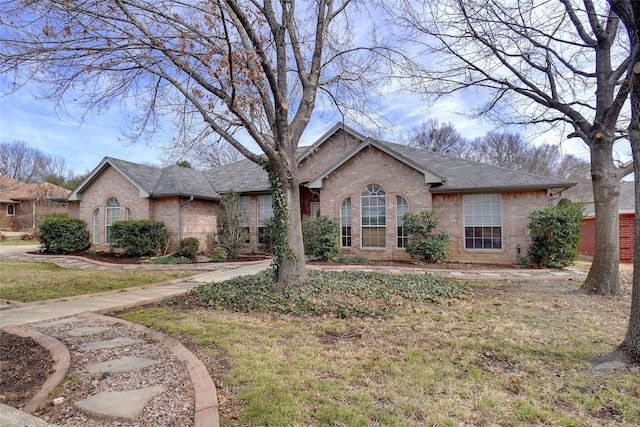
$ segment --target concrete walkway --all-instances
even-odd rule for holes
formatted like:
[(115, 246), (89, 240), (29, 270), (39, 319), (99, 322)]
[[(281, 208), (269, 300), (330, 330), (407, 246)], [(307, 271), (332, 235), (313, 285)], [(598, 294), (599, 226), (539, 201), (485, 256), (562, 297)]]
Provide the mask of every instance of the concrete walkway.
[[(235, 277), (254, 274), (269, 267), (270, 261), (249, 263), (227, 263), (184, 265), (176, 266), (181, 269), (190, 267), (194, 269), (194, 276), (129, 289), (32, 303), (10, 304), (0, 311), (0, 326), (8, 332), (32, 337), (37, 340), (56, 339), (38, 332), (50, 322), (74, 322), (74, 332), (79, 334), (96, 332), (91, 327), (96, 322), (95, 313), (104, 313), (152, 303), (182, 295), (200, 284), (225, 280)], [(218, 422), (215, 386), (200, 361), (178, 342), (139, 325), (132, 325), (140, 330), (141, 341), (133, 343), (123, 338), (116, 338), (106, 343), (97, 338), (94, 345), (98, 347), (116, 345), (167, 345), (186, 361), (196, 391), (195, 426), (217, 426)], [(380, 271), (398, 274), (427, 272), (445, 277), (476, 280), (524, 279), (528, 280), (584, 278), (586, 273), (576, 269), (553, 270), (545, 269), (536, 270), (515, 268), (507, 269), (466, 268), (458, 270), (431, 268), (427, 265), (402, 267), (394, 266), (331, 266), (316, 265), (309, 267), (315, 269)], [(162, 387), (157, 386), (138, 390), (117, 392), (89, 397), (76, 403), (76, 409), (93, 417), (108, 417), (118, 413), (121, 420), (133, 420), (150, 400), (163, 392)], [(35, 246), (0, 246), (0, 269), (2, 261), (51, 262), (67, 268), (103, 270), (108, 269), (163, 269), (166, 265), (115, 265), (86, 260), (79, 257), (38, 255), (26, 253), (38, 250)], [(0, 425), (10, 427), (48, 425), (29, 414), (0, 404)], [(106, 362), (111, 366), (134, 364), (132, 370), (144, 369), (149, 360), (110, 360)], [(67, 348), (60, 342), (52, 346), (54, 359), (69, 358)], [(125, 322), (118, 319), (102, 317), (103, 322)], [(119, 411), (115, 411), (112, 402), (120, 402), (117, 406)], [(154, 337), (154, 342), (148, 343), (145, 337)], [(63, 372), (58, 382), (55, 386), (65, 377)], [(29, 407), (38, 407), (36, 402)], [(217, 270), (201, 272), (213, 268)]]
[[(121, 320), (93, 314), (125, 309), (183, 295), (191, 289), (203, 283), (222, 281), (235, 277), (254, 274), (269, 267), (270, 261), (248, 263), (233, 263), (207, 264), (206, 269), (217, 268), (217, 271), (198, 272), (202, 267), (194, 269), (194, 276), (129, 289), (46, 301), (4, 305), (5, 309), (0, 311), (0, 327), (7, 332), (32, 338), (49, 350), (57, 366), (66, 359), (66, 369), (57, 374), (58, 379), (44, 390), (28, 403), (23, 411), (0, 404), (0, 425), (4, 427), (45, 426), (49, 424), (25, 411), (33, 412), (43, 403), (47, 396), (63, 379), (69, 367), (69, 351), (66, 346), (54, 338), (39, 332), (50, 324), (61, 323), (73, 324), (72, 334), (95, 335), (95, 330), (85, 325), (97, 322), (128, 323)], [(82, 351), (93, 351), (123, 346), (161, 345), (183, 360), (195, 389), (195, 404), (194, 427), (218, 427), (217, 399), (215, 387), (204, 366), (194, 355), (175, 340), (160, 333), (138, 325), (129, 324), (130, 328), (138, 329), (141, 339), (135, 340), (116, 338), (108, 342), (101, 341), (98, 333), (93, 347), (78, 349)], [(133, 421), (153, 398), (163, 393), (161, 385), (139, 389), (88, 396), (74, 405), (76, 409), (92, 418), (107, 420)], [(0, 247), (0, 269), (2, 261), (52, 262), (67, 268), (94, 269), (121, 269), (121, 266), (86, 261), (75, 257), (63, 257), (42, 256), (24, 253), (38, 249), (27, 246)], [(150, 361), (109, 359), (105, 362), (112, 367), (126, 364), (129, 371), (144, 370)], [(164, 267), (140, 265), (141, 269)], [(114, 328), (104, 327), (103, 332)]]

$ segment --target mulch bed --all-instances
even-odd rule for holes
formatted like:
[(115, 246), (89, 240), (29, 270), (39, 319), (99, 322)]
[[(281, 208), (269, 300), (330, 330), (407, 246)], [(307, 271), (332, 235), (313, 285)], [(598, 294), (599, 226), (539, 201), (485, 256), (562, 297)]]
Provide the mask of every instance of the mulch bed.
[(20, 408), (27, 404), (32, 397), (37, 393), (52, 372), (53, 361), (48, 350), (42, 347), (32, 339), (20, 337), (0, 331), (0, 402), (16, 408)]

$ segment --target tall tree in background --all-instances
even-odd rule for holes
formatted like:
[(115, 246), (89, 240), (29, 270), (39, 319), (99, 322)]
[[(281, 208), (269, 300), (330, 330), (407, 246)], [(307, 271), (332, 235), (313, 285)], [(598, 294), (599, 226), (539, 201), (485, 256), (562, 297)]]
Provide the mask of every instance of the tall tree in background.
[(414, 147), (458, 157), (464, 158), (467, 153), (469, 142), (461, 136), (453, 124), (449, 122), (441, 123), (438, 119), (429, 117), (420, 125), (411, 129), (405, 138), (407, 145)]
[(591, 270), (581, 289), (585, 292), (616, 295), (620, 293), (618, 206), (620, 179), (630, 171), (630, 166), (623, 167), (616, 164), (613, 153), (614, 144), (624, 133), (618, 126), (623, 105), (629, 94), (629, 81), (624, 79), (630, 63), (628, 51), (621, 45), (619, 19), (607, 3), (588, 0), (524, 0), (431, 0), (414, 8), (415, 2), (407, 1), (390, 10), (396, 23), (408, 29), (412, 40), (425, 48), (418, 56), (427, 60), (429, 64), (415, 64), (406, 71), (416, 84), (415, 89), (429, 96), (447, 95), (459, 90), (472, 89), (488, 97), (488, 102), (474, 113), (512, 124), (555, 126), (568, 125), (572, 130), (569, 137), (581, 139), (589, 148), (591, 157), (591, 171), (596, 220), (596, 246)]
[[(11, 0), (0, 3), (0, 18), (4, 26), (0, 33), (0, 72), (14, 77), (16, 89), (33, 77), (50, 86), (50, 97), (59, 100), (71, 95), (88, 108), (101, 108), (131, 98), (142, 114), (133, 121), (135, 136), (153, 127), (164, 112), (173, 116), (179, 131), (178, 142), (192, 142), (212, 133), (218, 135), (248, 159), (263, 164), (281, 188), (282, 196), (275, 195), (275, 214), (283, 229), (283, 240), (288, 246), (279, 257), (279, 281), (286, 284), (302, 284), (307, 278), (302, 240), (299, 189), (296, 151), (301, 137), (311, 117), (319, 93), (327, 94), (332, 102), (352, 105), (365, 101), (378, 81), (373, 71), (381, 70), (382, 58), (374, 55), (375, 46), (362, 50), (352, 44), (353, 39), (374, 43), (376, 34), (355, 34), (348, 14), (357, 5), (351, 0), (325, 0), (303, 1), (280, 0), (248, 1), (224, 0), (183, 2), (175, 0), (144, 1), (140, 0), (45, 0), (33, 2)], [(361, 22), (368, 14), (355, 10), (360, 27), (374, 31), (375, 26)], [(254, 154), (244, 143), (250, 139), (264, 152), (264, 157)]]
[(640, 2), (629, 0), (609, 0), (613, 8), (621, 19), (627, 31), (631, 54), (631, 65), (628, 77), (630, 85), (631, 113), (631, 118), (628, 131), (632, 149), (635, 183), (635, 233), (634, 264), (631, 310), (627, 333), (619, 348), (605, 359), (621, 359), (625, 362), (640, 364)]
[(562, 196), (576, 202), (586, 202), (592, 199), (589, 161), (583, 160), (571, 154), (563, 154), (558, 146), (545, 144), (535, 145), (524, 139), (519, 133), (491, 131), (484, 136), (469, 140), (461, 136), (452, 123), (441, 124), (437, 119), (430, 118), (421, 125), (411, 130), (403, 139), (408, 145), (466, 159), (535, 174), (558, 178), (570, 182), (576, 182), (576, 186), (564, 191)]
[(2, 141), (0, 144), (0, 174), (25, 183), (49, 182), (49, 178), (54, 176), (64, 178), (73, 176), (67, 169), (65, 159), (58, 156), (51, 156), (36, 148), (33, 148), (23, 141)]

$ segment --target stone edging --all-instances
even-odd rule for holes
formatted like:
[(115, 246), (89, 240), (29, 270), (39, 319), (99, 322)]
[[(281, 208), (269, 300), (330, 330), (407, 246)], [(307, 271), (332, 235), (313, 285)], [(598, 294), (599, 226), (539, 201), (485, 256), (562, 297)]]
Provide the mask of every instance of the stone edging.
[(54, 363), (53, 368), (54, 372), (47, 379), (40, 390), (24, 407), (22, 411), (32, 414), (46, 401), (49, 395), (64, 379), (70, 367), (70, 354), (66, 346), (53, 337), (49, 336), (37, 331), (13, 324), (0, 328), (7, 333), (25, 338), (30, 338), (49, 351)]
[(120, 323), (125, 325), (150, 336), (159, 343), (168, 347), (181, 360), (185, 361), (195, 392), (195, 404), (194, 427), (219, 427), (218, 401), (216, 388), (204, 364), (192, 353), (177, 340), (163, 333), (129, 321), (94, 313), (83, 313), (78, 316), (90, 319), (96, 319), (106, 321), (113, 323)]

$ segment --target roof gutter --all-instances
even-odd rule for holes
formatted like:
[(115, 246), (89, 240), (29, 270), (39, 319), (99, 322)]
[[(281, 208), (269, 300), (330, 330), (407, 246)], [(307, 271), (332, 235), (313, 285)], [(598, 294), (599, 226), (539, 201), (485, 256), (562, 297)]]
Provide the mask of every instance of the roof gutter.
[(183, 208), (188, 204), (194, 201), (194, 197), (195, 196), (191, 195), (188, 200), (180, 203), (179, 208), (179, 241), (182, 241), (183, 237)]

